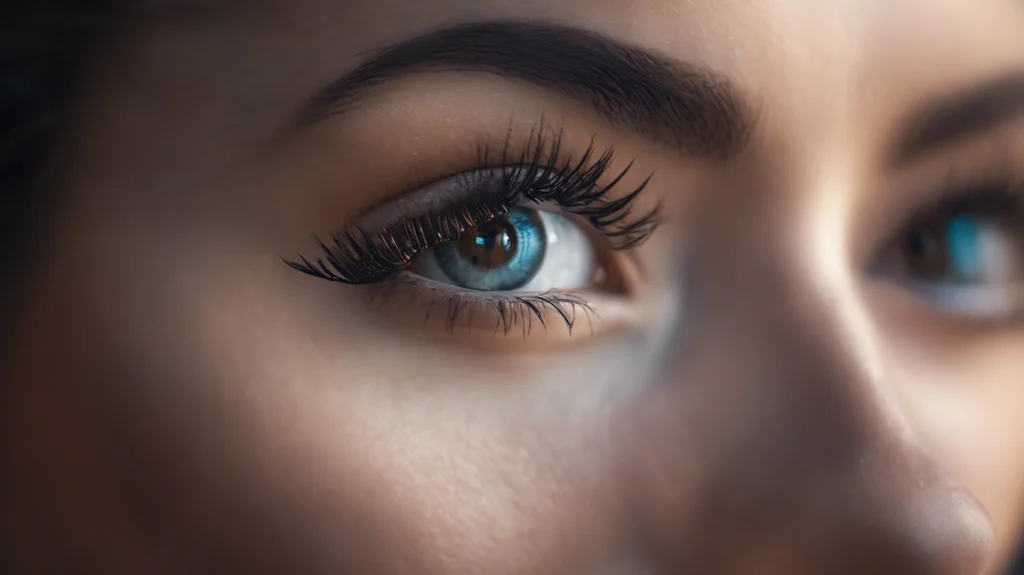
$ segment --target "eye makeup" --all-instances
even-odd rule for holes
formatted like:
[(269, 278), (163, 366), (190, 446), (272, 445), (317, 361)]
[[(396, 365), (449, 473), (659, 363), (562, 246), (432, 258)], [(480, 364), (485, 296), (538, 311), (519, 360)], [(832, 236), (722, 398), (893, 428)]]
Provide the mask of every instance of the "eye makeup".
[[(639, 210), (637, 201), (652, 178), (628, 178), (634, 163), (615, 169), (614, 149), (598, 149), (593, 140), (578, 154), (568, 150), (559, 131), (545, 130), (542, 123), (529, 132), (524, 152), (512, 154), (511, 132), (499, 151), (483, 145), (478, 149), (476, 163), (464, 171), (404, 193), (353, 218), (352, 222), (325, 240), (317, 239), (320, 254), (285, 262), (293, 269), (319, 279), (355, 286), (368, 286), (369, 301), (403, 320), (419, 312), (423, 324), (451, 332), (462, 327), (504, 335), (520, 333), (526, 338), (540, 330), (549, 334), (555, 325), (564, 325), (560, 332), (571, 336), (581, 321), (588, 322), (591, 334), (606, 310), (613, 325), (629, 304), (624, 256), (649, 238), (659, 223), (660, 205)], [(624, 181), (633, 181), (632, 188), (621, 189)]]
[(608, 178), (615, 152), (610, 148), (599, 153), (593, 143), (581, 154), (575, 157), (563, 149), (561, 133), (547, 133), (542, 125), (531, 132), (526, 150), (520, 157), (510, 157), (508, 142), (496, 157), (488, 147), (480, 148), (477, 167), (402, 195), (391, 202), (370, 211), (325, 241), (318, 239), (321, 254), (314, 259), (300, 255), (298, 261), (286, 262), (294, 269), (320, 279), (349, 284), (371, 284), (393, 276), (409, 265), (416, 256), (426, 250), (457, 239), (465, 230), (490, 222), (523, 203), (551, 204), (588, 222), (613, 248), (621, 250), (633, 247), (647, 239), (657, 226), (659, 209), (637, 214), (633, 204), (647, 186), (649, 177), (626, 194), (618, 193), (617, 188), (632, 168), (632, 163)]

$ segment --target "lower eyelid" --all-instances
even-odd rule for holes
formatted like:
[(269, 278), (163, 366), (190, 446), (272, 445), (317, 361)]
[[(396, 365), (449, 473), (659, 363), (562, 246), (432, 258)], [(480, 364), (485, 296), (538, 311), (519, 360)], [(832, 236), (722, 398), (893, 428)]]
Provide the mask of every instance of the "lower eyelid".
[(456, 339), (480, 343), (497, 342), (504, 349), (511, 342), (541, 342), (546, 347), (553, 343), (574, 341), (616, 332), (636, 326), (639, 313), (639, 303), (597, 293), (551, 291), (537, 294), (486, 292), (460, 290), (404, 271), (397, 276), (379, 284), (362, 288), (367, 298), (368, 308), (399, 328), (429, 334), (445, 333)]
[(910, 288), (928, 299), (937, 303), (947, 309), (954, 315), (982, 319), (1001, 319), (1009, 316), (1018, 317), (1024, 312), (1024, 286), (1019, 285), (997, 286), (918, 285), (911, 285)]

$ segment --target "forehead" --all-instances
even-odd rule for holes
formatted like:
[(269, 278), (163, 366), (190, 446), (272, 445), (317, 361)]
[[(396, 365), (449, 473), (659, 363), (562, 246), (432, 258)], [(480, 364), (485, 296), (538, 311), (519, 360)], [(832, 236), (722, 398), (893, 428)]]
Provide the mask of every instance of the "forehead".
[(789, 108), (790, 112), (836, 119), (836, 106), (859, 113), (873, 106), (898, 107), (904, 102), (958, 87), (1024, 66), (1024, 4), (1018, 0), (679, 0), (442, 0), (230, 0), (214, 3), (191, 0), (149, 0), (147, 35), (178, 43), (197, 40), (192, 48), (203, 53), (202, 67), (236, 66), (248, 58), (267, 75), (286, 71), (300, 81), (305, 74), (323, 79), (352, 69), (375, 50), (425, 32), (466, 22), (500, 19), (531, 19), (577, 26), (714, 71), (775, 108)]
[(771, 59), (783, 54), (810, 62), (822, 56), (841, 57), (850, 64), (885, 55), (894, 44), (939, 58), (953, 58), (965, 52), (962, 41), (971, 40), (969, 53), (989, 45), (1020, 47), (1024, 21), (1024, 3), (1019, 0), (814, 0), (538, 0), (272, 0), (228, 0), (212, 3), (195, 0), (147, 0), (142, 11), (156, 18), (187, 15), (188, 21), (246, 25), (286, 33), (290, 30), (328, 36), (345, 45), (373, 47), (383, 40), (403, 38), (414, 32), (468, 21), (505, 18), (545, 20), (578, 25), (668, 53), (684, 52), (689, 57), (727, 65), (731, 60)]

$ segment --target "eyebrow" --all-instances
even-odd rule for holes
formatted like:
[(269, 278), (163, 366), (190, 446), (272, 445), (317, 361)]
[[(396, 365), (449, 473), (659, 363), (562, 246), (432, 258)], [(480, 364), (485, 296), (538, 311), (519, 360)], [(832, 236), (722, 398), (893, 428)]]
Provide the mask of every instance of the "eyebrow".
[(930, 104), (913, 116), (902, 131), (891, 157), (891, 164), (905, 164), (947, 145), (979, 134), (1024, 113), (1024, 71), (997, 78), (970, 89)]
[(562, 25), (521, 21), (493, 21), (466, 24), (431, 32), (380, 50), (350, 73), (326, 86), (303, 105), (296, 122), (305, 126), (353, 109), (370, 89), (411, 74), (442, 72), (478, 72), (526, 82), (588, 104), (603, 120), (616, 127), (625, 126), (658, 142), (692, 154), (727, 159), (745, 146), (753, 129), (753, 117), (737, 89), (724, 79), (703, 69), (616, 41), (596, 33)]

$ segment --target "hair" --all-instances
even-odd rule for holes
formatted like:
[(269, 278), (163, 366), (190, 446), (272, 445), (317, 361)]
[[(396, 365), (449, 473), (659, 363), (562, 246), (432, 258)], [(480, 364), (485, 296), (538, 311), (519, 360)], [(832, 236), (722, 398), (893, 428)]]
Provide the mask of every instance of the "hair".
[(45, 176), (47, 166), (52, 162), (83, 83), (83, 74), (109, 28), (117, 0), (12, 0), (0, 5), (0, 271), (0, 349), (4, 349), (31, 282), (33, 270), (46, 234), (47, 220), (54, 197), (52, 186)]

